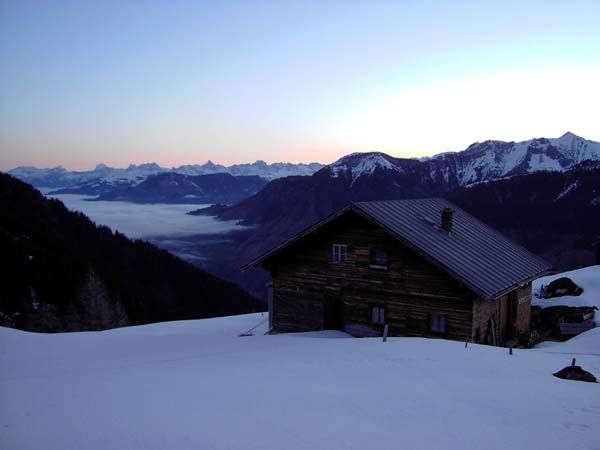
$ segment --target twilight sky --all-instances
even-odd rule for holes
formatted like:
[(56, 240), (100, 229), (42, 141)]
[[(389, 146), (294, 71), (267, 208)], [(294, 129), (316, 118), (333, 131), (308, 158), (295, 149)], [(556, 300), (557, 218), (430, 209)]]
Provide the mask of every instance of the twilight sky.
[(568, 131), (600, 142), (600, 2), (596, 1), (368, 1), (250, 1), (234, 2), (133, 0), (71, 1), (0, 0), (0, 171), (20, 165), (63, 166), (70, 169), (87, 169), (99, 162), (118, 167), (153, 161), (165, 166), (212, 161), (226, 164), (255, 161), (330, 162), (349, 152), (379, 150), (398, 156), (420, 156), (465, 148), (473, 142), (489, 139), (523, 140), (535, 137), (557, 137)]

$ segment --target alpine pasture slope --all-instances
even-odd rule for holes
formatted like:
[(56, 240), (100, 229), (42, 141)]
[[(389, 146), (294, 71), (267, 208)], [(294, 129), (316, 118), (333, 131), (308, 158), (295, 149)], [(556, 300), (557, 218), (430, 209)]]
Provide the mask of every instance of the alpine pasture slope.
[[(599, 384), (561, 380), (551, 375), (577, 357), (577, 363), (598, 376), (600, 369), (600, 329), (594, 329), (567, 342), (548, 344), (539, 349), (517, 350), (510, 356), (507, 349), (422, 338), (354, 339), (338, 331), (266, 336), (266, 315), (254, 314), (222, 318), (164, 323), (96, 332), (45, 335), (0, 328), (0, 448), (19, 450), (52, 449), (69, 450), (156, 449), (333, 450), (401, 448), (414, 449), (498, 449), (559, 450), (598, 449)], [(238, 337), (255, 325), (254, 336)]]

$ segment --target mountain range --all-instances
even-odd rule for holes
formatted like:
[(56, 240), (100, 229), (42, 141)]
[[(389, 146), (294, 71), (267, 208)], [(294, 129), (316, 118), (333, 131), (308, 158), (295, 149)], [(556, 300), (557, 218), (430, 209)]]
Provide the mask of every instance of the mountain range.
[[(222, 260), (216, 263), (214, 272), (235, 280), (256, 294), (260, 294), (266, 276), (255, 270), (237, 276), (234, 266), (247, 261), (351, 201), (397, 199), (427, 197), (445, 197), (528, 248), (546, 258), (557, 268), (569, 268), (593, 263), (592, 241), (600, 232), (600, 144), (568, 133), (557, 139), (539, 139), (518, 143), (491, 141), (473, 144), (463, 152), (443, 154), (423, 159), (396, 158), (382, 153), (351, 154), (318, 171), (310, 177), (290, 177), (274, 180), (253, 196), (231, 206), (215, 206), (191, 212), (197, 214), (213, 215), (222, 220), (237, 220), (252, 227), (252, 233), (238, 233), (231, 250), (213, 248), (211, 253)], [(235, 250), (236, 260), (226, 257)]]
[[(99, 195), (99, 199), (144, 202), (226, 203), (195, 211), (190, 214), (211, 215), (223, 220), (235, 220), (253, 227), (232, 233), (227, 239), (198, 240), (196, 244), (207, 257), (202, 267), (218, 275), (241, 284), (254, 294), (262, 293), (266, 275), (255, 271), (239, 274), (240, 265), (308, 225), (351, 201), (444, 196), (552, 262), (556, 268), (566, 269), (592, 263), (591, 241), (600, 231), (600, 143), (567, 133), (558, 138), (538, 138), (522, 142), (487, 141), (473, 144), (464, 151), (440, 154), (425, 158), (398, 158), (379, 152), (350, 154), (327, 166), (312, 165), (309, 170), (321, 168), (310, 175), (281, 176), (270, 180), (238, 179), (241, 173), (248, 173), (248, 166), (262, 167), (266, 164), (231, 166), (229, 175), (193, 175), (200, 170), (219, 170), (223, 167), (209, 162), (202, 166), (177, 167), (183, 174), (165, 168), (166, 173), (147, 173), (163, 169), (153, 165), (133, 166), (125, 170), (135, 180), (118, 185), (124, 178), (116, 171), (102, 178), (110, 187)], [(110, 171), (102, 166), (97, 171)]]
[(153, 163), (137, 165), (131, 165), (124, 169), (109, 167), (103, 164), (99, 164), (91, 171), (68, 171), (62, 167), (43, 169), (32, 167), (18, 167), (7, 172), (11, 175), (36, 187), (53, 188), (59, 189), (54, 193), (73, 193), (87, 195), (98, 195), (110, 192), (115, 189), (134, 186), (141, 183), (149, 176), (164, 173), (174, 173), (183, 175), (194, 176), (221, 173), (230, 174), (234, 176), (258, 176), (268, 181), (278, 178), (294, 175), (310, 175), (324, 166), (318, 163), (303, 164), (281, 163), (268, 164), (260, 160), (253, 163), (227, 166), (216, 164), (209, 160), (206, 164), (187, 165), (171, 168), (165, 168)]
[(350, 154), (321, 169), (309, 177), (289, 177), (273, 181), (255, 195), (235, 205), (225, 208), (210, 208), (193, 213), (206, 214), (215, 214), (224, 219), (240, 219), (249, 224), (259, 224), (277, 218), (284, 222), (299, 223), (294, 213), (308, 221), (316, 219), (331, 211), (332, 207), (350, 201), (445, 196), (457, 189), (468, 187), (480, 183), (539, 173), (556, 172), (563, 173), (589, 161), (600, 161), (600, 143), (583, 139), (569, 132), (558, 139), (541, 138), (519, 143), (512, 142), (488, 141), (473, 144), (462, 152), (441, 154), (430, 158), (396, 158), (380, 152)]
[(392, 172), (403, 178), (412, 178), (420, 184), (432, 188), (451, 189), (458, 186), (465, 186), (473, 183), (518, 175), (523, 175), (543, 171), (562, 171), (588, 160), (600, 160), (600, 143), (588, 140), (568, 132), (559, 138), (538, 138), (522, 142), (507, 142), (490, 140), (480, 143), (474, 143), (464, 151), (443, 153), (429, 158), (411, 159), (395, 158), (382, 153), (361, 153), (349, 155), (322, 169), (334, 178), (343, 177), (350, 180), (352, 185), (365, 175), (372, 175), (378, 171)]
[[(267, 164), (263, 161), (226, 167), (209, 161), (201, 165), (188, 165), (170, 169), (163, 168), (153, 163), (129, 166), (125, 169), (114, 169), (99, 163), (93, 171), (69, 172), (62, 168), (42, 169), (21, 166), (8, 173), (37, 187), (56, 187), (52, 194), (78, 194), (98, 196), (106, 200), (117, 199), (138, 202), (185, 202), (192, 198), (198, 203), (231, 203), (250, 196), (258, 191), (267, 182), (291, 176), (309, 176), (315, 174), (323, 178), (338, 179), (337, 188), (364, 191), (375, 180), (385, 179), (391, 182), (388, 195), (418, 196), (440, 195), (462, 186), (495, 179), (544, 171), (563, 171), (584, 161), (600, 159), (600, 143), (587, 140), (568, 132), (559, 138), (552, 139), (540, 138), (522, 142), (487, 141), (473, 144), (462, 152), (448, 152), (425, 158), (397, 158), (378, 152), (350, 154), (327, 166), (318, 163), (302, 164), (281, 163)], [(214, 185), (219, 178), (210, 177), (204, 180), (196, 177), (215, 174), (227, 174), (237, 177), (261, 177), (265, 183), (223, 176), (221, 181), (229, 186), (214, 195), (208, 195), (203, 188), (194, 185)], [(140, 185), (153, 176), (152, 181), (144, 186)], [(248, 189), (248, 183), (255, 187)]]
[(102, 193), (95, 200), (110, 201), (125, 201), (137, 203), (178, 203), (201, 204), (231, 204), (236, 203), (256, 193), (267, 184), (267, 180), (258, 176), (234, 176), (228, 173), (218, 173), (203, 175), (191, 176), (173, 172), (163, 172), (148, 177), (138, 185), (118, 187)]

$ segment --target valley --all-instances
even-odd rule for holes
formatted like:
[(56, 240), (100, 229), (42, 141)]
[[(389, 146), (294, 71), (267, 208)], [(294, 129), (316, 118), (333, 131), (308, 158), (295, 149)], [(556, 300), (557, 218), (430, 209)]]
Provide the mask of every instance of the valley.
[[(169, 234), (173, 253), (181, 253), (181, 241), (186, 235), (181, 219), (189, 218), (181, 211), (173, 213), (173, 208), (164, 207), (160, 218), (156, 210), (144, 209), (144, 205), (126, 205), (121, 211), (94, 209), (95, 220), (112, 223), (114, 230), (101, 223), (95, 223), (80, 211), (69, 210), (60, 200), (45, 197), (30, 186), (6, 174), (0, 174), (0, 271), (4, 277), (0, 289), (0, 325), (41, 332), (100, 330), (126, 324), (134, 325), (166, 320), (219, 316), (264, 310), (264, 305), (239, 287), (216, 277), (161, 249), (146, 240), (128, 238), (115, 224), (133, 236), (143, 235), (151, 227), (154, 233), (161, 231)], [(80, 201), (85, 205), (99, 205), (99, 203)], [(216, 224), (222, 232), (224, 224)]]
[[(436, 197), (444, 197), (551, 262), (556, 269), (565, 270), (591, 264), (593, 260), (592, 242), (600, 231), (600, 144), (567, 133), (559, 138), (541, 138), (518, 143), (494, 141), (473, 144), (461, 152), (445, 153), (429, 158), (397, 158), (378, 152), (350, 154), (329, 165), (256, 164), (233, 166), (227, 172), (190, 176), (197, 172), (225, 170), (214, 163), (177, 169), (182, 173), (167, 171), (136, 178), (136, 184), (112, 188), (104, 193), (87, 198), (58, 194), (69, 190), (46, 189), (73, 208), (88, 214), (93, 220), (119, 230), (130, 237), (145, 239), (216, 275), (239, 284), (254, 295), (264, 299), (267, 274), (255, 268), (241, 273), (240, 267), (263, 252), (351, 201)], [(285, 168), (292, 176), (271, 177), (271, 181), (258, 175), (247, 175), (265, 168)], [(140, 169), (157, 171), (151, 164), (125, 170), (137, 174)], [(318, 169), (311, 175), (298, 171)], [(56, 170), (49, 170), (47, 175), (54, 178)], [(114, 182), (115, 172), (105, 180)], [(108, 170), (102, 166), (95, 172)]]
[(0, 450), (598, 450), (600, 355), (600, 87), (600, 1), (557, 2), (387, 1), (70, 1), (0, 0)]
[(198, 204), (189, 203), (163, 204), (165, 203), (140, 204), (122, 201), (110, 201), (98, 200), (94, 197), (71, 194), (46, 194), (48, 198), (60, 200), (71, 210), (83, 213), (96, 223), (109, 227), (113, 230), (122, 233), (132, 239), (142, 239), (162, 248), (195, 265), (202, 266), (210, 258), (198, 242), (223, 244), (228, 238), (229, 233), (236, 230), (241, 231), (247, 228), (240, 225), (235, 220), (227, 221), (222, 221), (210, 216), (196, 217), (186, 214), (191, 210), (198, 207)]

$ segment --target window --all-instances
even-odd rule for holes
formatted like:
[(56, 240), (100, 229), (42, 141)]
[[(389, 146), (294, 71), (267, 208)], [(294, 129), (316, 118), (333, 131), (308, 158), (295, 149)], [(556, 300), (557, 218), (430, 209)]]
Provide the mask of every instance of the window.
[(371, 322), (374, 324), (383, 325), (385, 322), (385, 309), (382, 307), (377, 306), (373, 306), (372, 308), (371, 315)]
[(442, 315), (434, 313), (430, 315), (430, 331), (433, 333), (442, 334), (446, 334), (446, 317)]
[(373, 248), (370, 252), (370, 267), (374, 268), (387, 269), (388, 263), (388, 258), (386, 250), (382, 248)]
[(341, 263), (346, 262), (347, 254), (347, 245), (343, 244), (333, 244), (333, 262), (336, 263)]

